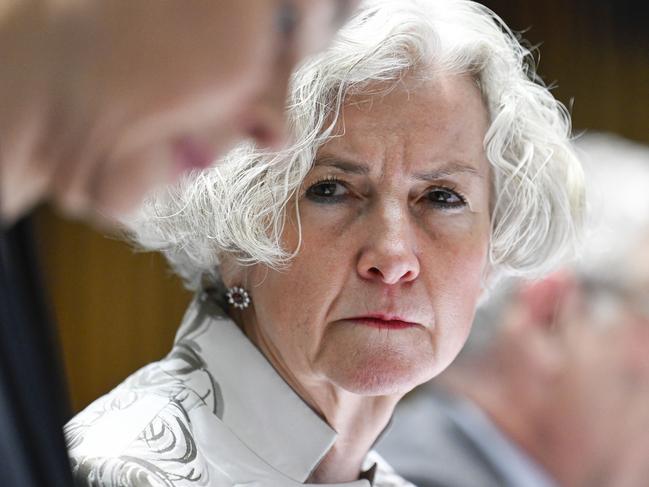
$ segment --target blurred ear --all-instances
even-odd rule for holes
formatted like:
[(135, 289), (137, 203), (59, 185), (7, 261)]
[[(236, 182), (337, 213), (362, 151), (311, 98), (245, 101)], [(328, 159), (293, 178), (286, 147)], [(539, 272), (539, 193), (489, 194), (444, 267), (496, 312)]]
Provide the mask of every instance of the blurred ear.
[(527, 393), (533, 395), (539, 402), (547, 393), (547, 388), (556, 378), (561, 371), (565, 360), (565, 348), (561, 342), (562, 333), (557, 333), (563, 327), (572, 322), (565, 315), (574, 311), (573, 303), (578, 294), (577, 280), (573, 274), (567, 271), (560, 271), (537, 281), (521, 284), (513, 297), (511, 306), (504, 317), (505, 321), (502, 338), (499, 345), (501, 355), (510, 355), (510, 365), (514, 370), (513, 374), (518, 378), (518, 388), (526, 387)]
[(565, 309), (568, 303), (576, 299), (578, 288), (577, 281), (574, 275), (568, 271), (558, 271), (540, 280), (522, 284), (518, 292), (517, 299), (519, 305), (523, 310), (529, 323), (545, 329), (550, 329), (558, 323), (557, 317), (561, 311)]

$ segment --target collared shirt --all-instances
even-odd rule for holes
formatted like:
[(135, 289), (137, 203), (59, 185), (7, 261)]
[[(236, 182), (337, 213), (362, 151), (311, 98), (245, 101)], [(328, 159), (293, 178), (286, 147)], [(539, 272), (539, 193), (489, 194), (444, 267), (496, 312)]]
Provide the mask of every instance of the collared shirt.
[[(293, 487), (303, 484), (335, 442), (337, 433), (303, 402), (241, 331), (206, 295), (202, 294), (191, 305), (178, 332), (173, 349), (167, 357), (140, 370), (107, 395), (97, 400), (73, 419), (64, 429), (70, 450), (73, 472), (77, 485), (128, 486), (219, 486)], [(369, 473), (376, 464), (371, 480), (363, 479), (338, 485), (353, 487), (404, 487), (413, 485), (400, 478), (375, 452), (370, 452), (363, 466)]]

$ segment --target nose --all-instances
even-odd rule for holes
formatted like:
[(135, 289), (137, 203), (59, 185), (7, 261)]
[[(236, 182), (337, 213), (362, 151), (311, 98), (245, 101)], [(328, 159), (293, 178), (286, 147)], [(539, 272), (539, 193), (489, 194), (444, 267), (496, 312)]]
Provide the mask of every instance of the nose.
[(250, 137), (261, 147), (276, 150), (282, 149), (286, 143), (288, 138), (286, 124), (286, 104), (288, 87), (292, 65), (281, 61), (275, 69), (272, 79), (266, 83), (256, 100), (252, 105), (249, 118), (244, 128), (246, 136)]
[(361, 250), (357, 263), (357, 272), (363, 279), (380, 282), (387, 285), (392, 285), (414, 281), (420, 273), (420, 264), (415, 247), (415, 234), (416, 230), (410, 220), (408, 212), (394, 208), (387, 208), (376, 212), (380, 213), (366, 227), (373, 229), (368, 232), (366, 245)]

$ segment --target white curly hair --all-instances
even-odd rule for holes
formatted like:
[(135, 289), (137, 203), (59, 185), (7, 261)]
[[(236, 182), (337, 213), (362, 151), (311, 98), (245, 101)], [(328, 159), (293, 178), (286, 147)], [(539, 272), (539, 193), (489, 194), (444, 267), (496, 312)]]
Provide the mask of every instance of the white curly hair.
[(334, 129), (347, 94), (378, 94), (389, 90), (406, 77), (426, 78), (438, 73), (471, 74), (482, 93), (491, 123), (483, 144), (492, 169), (494, 196), (491, 216), (490, 275), (541, 275), (573, 249), (583, 224), (584, 190), (582, 169), (570, 143), (570, 116), (536, 75), (533, 56), (498, 16), (482, 5), (466, 0), (372, 0), (365, 2), (327, 50), (304, 62), (291, 78), (287, 114), (294, 144), (278, 153), (263, 152), (246, 143), (232, 151), (213, 169), (187, 178), (177, 186), (151, 195), (136, 218), (127, 223), (133, 240), (144, 249), (162, 251), (189, 289), (200, 288), (206, 277), (218, 283), (218, 264), (224, 253), (232, 254), (242, 263), (261, 263), (275, 267), (284, 265), (298, 249), (282, 249), (281, 240), (287, 205), (311, 168), (318, 148), (335, 134)]

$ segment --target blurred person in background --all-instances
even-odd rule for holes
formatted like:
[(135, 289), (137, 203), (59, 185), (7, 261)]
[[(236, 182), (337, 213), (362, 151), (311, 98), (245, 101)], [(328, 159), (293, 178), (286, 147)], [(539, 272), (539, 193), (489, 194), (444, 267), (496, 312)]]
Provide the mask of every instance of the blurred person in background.
[(587, 135), (578, 142), (584, 160), (593, 224), (579, 262), (537, 282), (510, 281), (501, 287), (477, 312), (473, 332), (458, 359), (444, 374), (407, 397), (395, 414), (393, 428), (377, 449), (406, 477), (421, 487), (584, 487), (589, 486), (646, 487), (649, 471), (647, 460), (649, 421), (649, 309), (647, 297), (649, 290), (649, 148), (613, 136)]
[(286, 88), (291, 69), (303, 57), (324, 47), (357, 2), (342, 0), (176, 0), (157, 2), (122, 0), (6, 0), (0, 6), (0, 238), (0, 476), (7, 485), (71, 485), (60, 427), (68, 418), (57, 357), (40, 290), (28, 221), (23, 219), (36, 204), (50, 201), (69, 215), (105, 222), (134, 209), (147, 189), (175, 181), (187, 171), (204, 168), (240, 138), (250, 137), (263, 146), (279, 147), (284, 140), (283, 114)]
[(66, 426), (76, 485), (281, 486), (332, 484), (360, 487), (408, 486), (372, 449), (402, 395), (446, 369), (465, 342), (478, 300), (491, 277), (503, 273), (540, 274), (574, 246), (583, 226), (583, 171), (570, 142), (570, 116), (534, 74), (528, 51), (491, 10), (466, 0), (377, 0), (365, 3), (325, 51), (302, 65), (295, 73), (290, 87), (288, 117), (294, 143), (279, 153), (258, 150), (247, 144), (237, 148), (218, 166), (150, 198), (130, 226), (141, 247), (162, 252), (196, 295), (184, 318), (169, 355), (140, 369), (74, 417)]

